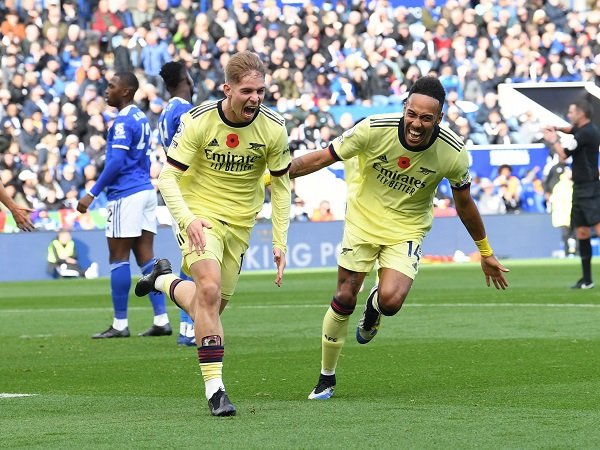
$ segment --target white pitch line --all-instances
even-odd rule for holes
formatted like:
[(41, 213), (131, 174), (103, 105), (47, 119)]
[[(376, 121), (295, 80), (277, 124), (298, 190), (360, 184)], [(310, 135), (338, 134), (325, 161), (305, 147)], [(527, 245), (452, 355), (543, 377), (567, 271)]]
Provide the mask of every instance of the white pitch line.
[[(600, 304), (585, 304), (567, 303), (563, 304), (549, 303), (448, 303), (432, 304), (408, 303), (402, 307), (410, 307), (439, 308), (545, 308), (600, 308)], [(100, 307), (98, 308), (31, 308), (9, 309), (4, 310), (0, 309), (0, 313), (10, 314), (51, 313), (80, 312), (103, 312), (112, 311), (112, 308), (106, 307)], [(327, 304), (316, 305), (314, 304), (284, 304), (262, 305), (233, 305), (230, 303), (226, 309), (289, 309), (312, 308), (326, 308)], [(135, 311), (148, 310), (150, 306), (144, 307), (128, 307), (129, 311)]]
[(5, 398), (12, 398), (29, 397), (38, 395), (39, 394), (34, 394), (16, 393), (0, 393), (0, 399)]

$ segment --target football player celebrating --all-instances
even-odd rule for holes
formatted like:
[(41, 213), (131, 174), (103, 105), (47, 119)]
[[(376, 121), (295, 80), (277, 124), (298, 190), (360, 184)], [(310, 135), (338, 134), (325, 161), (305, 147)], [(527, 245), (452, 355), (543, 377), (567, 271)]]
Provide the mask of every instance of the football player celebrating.
[(360, 172), (355, 194), (348, 199), (341, 253), (338, 260), (338, 274), (337, 291), (323, 320), (322, 337), (322, 366), (318, 382), (308, 399), (327, 399), (332, 396), (336, 385), (336, 365), (346, 338), (350, 316), (356, 307), (357, 295), (365, 277), (371, 270), (376, 260), (380, 263), (379, 282), (370, 293), (356, 331), (356, 338), (360, 344), (367, 344), (377, 333), (382, 315), (393, 316), (399, 311), (408, 294), (419, 267), (422, 240), (431, 227), (433, 218), (433, 198), (438, 185), (444, 177), (450, 181), (458, 215), (480, 251), (482, 268), (488, 285), (492, 282), (497, 289), (505, 289), (508, 285), (503, 273), (509, 271), (498, 262), (487, 239), (484, 226), (476, 205), (470, 194), (469, 158), (462, 139), (446, 127), (440, 125), (445, 97), (445, 91), (439, 80), (433, 77), (422, 77), (413, 85), (407, 98), (404, 113), (375, 115), (366, 118), (334, 140), (327, 149), (313, 152), (293, 160), (290, 170), (290, 178), (308, 174), (339, 161), (358, 156)]
[(183, 271), (190, 274), (194, 282), (182, 280), (171, 273), (170, 263), (166, 260), (159, 260), (151, 274), (142, 278), (136, 286), (136, 294), (142, 296), (154, 289), (164, 292), (194, 319), (200, 368), (205, 382), (205, 392), (211, 413), (216, 416), (235, 415), (236, 410), (225, 392), (222, 374), (224, 350), (224, 333), (219, 314), (234, 293), (256, 215), (263, 205), (265, 187), (263, 175), (266, 169), (270, 170), (273, 212), (273, 254), (277, 272), (275, 283), (280, 287), (286, 262), (285, 258), (291, 199), (289, 177), (290, 155), (285, 121), (281, 116), (262, 105), (266, 91), (265, 80), (266, 69), (256, 54), (245, 51), (233, 55), (225, 68), (224, 99), (196, 107), (185, 114), (169, 148), (167, 163), (160, 174), (159, 187), (164, 199), (179, 228), (178, 239), (183, 257)]

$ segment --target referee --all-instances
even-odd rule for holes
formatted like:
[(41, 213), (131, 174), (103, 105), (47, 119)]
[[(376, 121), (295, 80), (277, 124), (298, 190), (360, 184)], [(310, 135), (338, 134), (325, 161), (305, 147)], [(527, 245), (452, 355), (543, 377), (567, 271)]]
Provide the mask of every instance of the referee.
[[(575, 230), (578, 241), (582, 267), (582, 277), (571, 288), (576, 289), (590, 289), (594, 287), (591, 270), (592, 249), (591, 244), (591, 226), (595, 229), (596, 235), (600, 237), (600, 186), (598, 165), (600, 144), (600, 132), (591, 120), (593, 113), (592, 105), (588, 101), (580, 100), (570, 104), (567, 116), (571, 125), (566, 127), (547, 127), (544, 136), (552, 150), (558, 154), (562, 163), (572, 156), (572, 176), (574, 185), (572, 202), (571, 223)], [(564, 146), (558, 139), (557, 130), (574, 136), (574, 141), (569, 145)]]

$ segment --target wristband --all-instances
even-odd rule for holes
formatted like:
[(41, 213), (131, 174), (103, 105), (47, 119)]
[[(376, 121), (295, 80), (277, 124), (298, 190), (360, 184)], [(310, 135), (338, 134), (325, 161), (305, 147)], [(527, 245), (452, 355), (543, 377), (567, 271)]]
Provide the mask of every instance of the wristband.
[(493, 255), (493, 251), (490, 245), (487, 237), (484, 237), (484, 238), (478, 241), (474, 241), (481, 255), (481, 256), (486, 257), (491, 256)]
[(92, 192), (88, 190), (87, 192), (86, 190), (86, 194), (90, 195), (93, 199), (96, 199), (96, 197)]

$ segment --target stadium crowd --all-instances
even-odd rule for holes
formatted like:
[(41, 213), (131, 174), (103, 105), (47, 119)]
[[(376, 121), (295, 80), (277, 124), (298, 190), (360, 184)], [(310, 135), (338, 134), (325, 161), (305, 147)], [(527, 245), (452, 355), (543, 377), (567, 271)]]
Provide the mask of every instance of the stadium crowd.
[[(134, 70), (142, 83), (135, 100), (146, 113), (154, 130), (167, 97), (158, 71), (166, 61), (181, 60), (187, 64), (196, 87), (195, 104), (222, 97), (223, 69), (231, 54), (248, 48), (260, 56), (268, 69), (266, 104), (286, 117), (292, 153), (321, 148), (359, 117), (335, 120), (330, 108), (338, 106), (376, 108), (393, 105), (400, 111), (404, 95), (419, 76), (430, 73), (438, 75), (448, 94), (444, 121), (470, 144), (498, 144), (542, 142), (541, 126), (532, 115), (515, 116), (499, 107), (497, 87), (501, 82), (556, 81), (592, 81), (600, 86), (600, 1), (589, 2), (576, 10), (569, 10), (561, 0), (484, 0), (480, 1), (448, 0), (440, 5), (434, 0), (424, 0), (421, 8), (394, 7), (389, 0), (325, 1), (318, 7), (309, 2), (279, 5), (273, 0), (195, 2), (191, 0), (5, 0), (0, 3), (0, 179), (15, 200), (36, 210), (35, 223), (46, 228), (50, 211), (73, 211), (78, 199), (102, 171), (106, 132), (116, 112), (107, 106), (104, 97), (107, 81), (117, 71)], [(473, 187), (483, 213), (546, 211), (551, 189), (549, 165), (515, 175), (509, 166), (476, 178)], [(308, 211), (298, 197), (292, 209), (299, 220), (328, 220), (327, 205)], [(157, 178), (165, 154), (155, 137), (152, 173)], [(438, 215), (455, 215), (450, 199), (440, 193), (436, 207)], [(92, 207), (103, 208), (107, 200), (99, 195)], [(74, 214), (65, 213), (73, 226)]]

